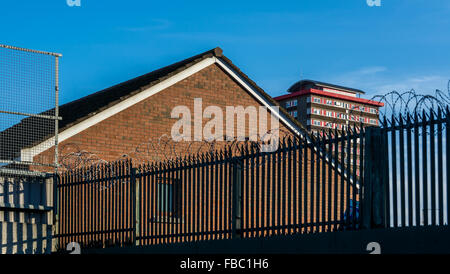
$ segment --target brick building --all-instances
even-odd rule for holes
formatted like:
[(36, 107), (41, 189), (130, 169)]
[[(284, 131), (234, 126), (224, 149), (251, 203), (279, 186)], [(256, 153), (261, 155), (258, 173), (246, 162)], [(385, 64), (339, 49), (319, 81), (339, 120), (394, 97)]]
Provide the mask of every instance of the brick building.
[(299, 121), (306, 126), (307, 130), (314, 133), (320, 130), (327, 129), (333, 129), (344, 130), (349, 126), (378, 126), (379, 108), (383, 106), (383, 103), (359, 97), (365, 93), (361, 90), (310, 80), (303, 80), (296, 83), (288, 89), (288, 94), (273, 98), (293, 116)]

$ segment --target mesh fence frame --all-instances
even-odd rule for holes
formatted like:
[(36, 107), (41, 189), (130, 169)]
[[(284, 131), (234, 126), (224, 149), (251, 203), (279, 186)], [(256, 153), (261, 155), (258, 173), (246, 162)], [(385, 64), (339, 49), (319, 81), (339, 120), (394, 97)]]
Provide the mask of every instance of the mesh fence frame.
[[(5, 173), (31, 171), (49, 171), (58, 167), (57, 149), (58, 139), (58, 113), (59, 60), (60, 54), (33, 50), (9, 46), (0, 44), (0, 172)], [(42, 153), (52, 148), (53, 155), (49, 157), (38, 157)]]

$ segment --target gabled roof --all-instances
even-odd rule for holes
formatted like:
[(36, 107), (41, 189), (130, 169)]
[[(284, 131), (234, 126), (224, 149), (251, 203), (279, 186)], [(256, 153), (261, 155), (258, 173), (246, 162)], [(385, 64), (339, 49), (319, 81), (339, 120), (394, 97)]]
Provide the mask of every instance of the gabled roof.
[[(278, 103), (228, 59), (223, 54), (222, 50), (218, 47), (143, 75), (100, 91), (60, 106), (59, 113), (63, 120), (59, 122), (59, 131), (62, 132), (124, 101), (182, 72), (206, 59), (214, 57), (218, 59), (242, 80), (247, 83), (263, 97), (271, 106), (278, 106)], [(35, 136), (31, 134), (35, 119), (33, 117), (24, 119), (18, 124), (0, 133), (0, 145), (9, 139), (19, 136), (27, 136), (18, 147), (19, 151), (14, 151), (20, 153), (21, 149), (33, 147), (54, 136), (50, 127), (46, 136)], [(282, 108), (280, 107), (280, 113), (291, 127), (296, 128), (306, 134), (305, 127)], [(53, 113), (54, 109), (44, 112), (47, 113)]]

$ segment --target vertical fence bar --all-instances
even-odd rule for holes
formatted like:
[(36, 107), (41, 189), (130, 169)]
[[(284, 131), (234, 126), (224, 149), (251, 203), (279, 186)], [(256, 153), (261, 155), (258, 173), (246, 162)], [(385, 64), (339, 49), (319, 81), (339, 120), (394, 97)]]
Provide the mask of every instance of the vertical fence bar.
[(220, 188), (219, 177), (219, 170), (220, 162), (218, 153), (216, 150), (214, 160), (214, 192), (215, 196), (214, 201), (215, 207), (214, 205), (215, 224), (214, 222), (215, 235), (214, 239), (219, 239), (220, 232), (219, 225), (220, 216), (219, 214), (219, 210), (223, 205), (219, 203), (220, 191), (219, 186)]
[(303, 158), (303, 171), (304, 169), (303, 176), (302, 187), (303, 195), (303, 207), (302, 212), (304, 213), (303, 216), (303, 231), (307, 234), (308, 230), (307, 224), (309, 223), (308, 216), (308, 166), (310, 155), (310, 153), (308, 143), (306, 138), (304, 138), (303, 141), (303, 153), (304, 151)]
[(221, 150), (219, 154), (219, 161), (220, 165), (219, 170), (219, 206), (220, 204), (218, 216), (219, 216), (219, 227), (221, 232), (222, 230), (222, 233), (220, 233), (220, 239), (224, 239), (225, 235), (223, 232), (225, 230), (224, 227), (224, 219), (223, 221), (224, 214), (224, 210), (226, 210), (227, 201), (226, 196), (226, 181), (224, 178), (225, 175), (224, 172), (225, 161), (223, 157), (223, 151)]
[(241, 236), (242, 220), (242, 210), (241, 206), (242, 192), (242, 173), (241, 173), (243, 166), (243, 160), (238, 161), (233, 163), (233, 187), (232, 192), (233, 196), (232, 211), (232, 231), (233, 229), (232, 236), (234, 238), (238, 238)]
[(261, 229), (260, 218), (261, 217), (260, 210), (260, 201), (261, 203), (260, 190), (261, 185), (260, 178), (260, 172), (261, 168), (260, 163), (260, 152), (259, 148), (256, 152), (255, 157), (255, 166), (256, 170), (255, 179), (255, 203), (256, 201), (255, 210), (255, 216), (256, 220), (255, 225), (255, 236), (260, 236), (259, 233)]
[(111, 213), (112, 207), (111, 203), (112, 199), (111, 192), (111, 188), (112, 168), (113, 168), (111, 162), (110, 164), (109, 162), (107, 171), (107, 175), (105, 178), (105, 182), (106, 202), (106, 212), (107, 210), (106, 218), (107, 222), (106, 231), (106, 243), (108, 247), (111, 245), (110, 241), (112, 236), (111, 231)]
[(95, 224), (95, 181), (96, 177), (94, 171), (95, 173), (95, 167), (91, 167), (90, 169), (91, 173), (91, 175), (90, 173), (91, 178), (89, 186), (90, 192), (90, 197), (89, 201), (90, 205), (90, 228), (89, 226), (90, 235), (89, 240), (92, 245), (95, 241), (95, 233), (96, 231)]
[(208, 240), (208, 221), (209, 223), (208, 209), (209, 205), (208, 196), (209, 187), (208, 170), (209, 165), (208, 164), (204, 154), (202, 152), (202, 180), (203, 186), (202, 191), (203, 191), (202, 195), (203, 201), (203, 214), (202, 218), (203, 224), (203, 240)]
[(406, 196), (405, 187), (405, 154), (404, 135), (404, 131), (405, 129), (402, 116), (400, 116), (399, 121), (399, 147), (400, 151), (399, 155), (400, 173), (400, 214), (401, 226), (405, 226), (406, 221), (405, 210), (405, 194)]
[(358, 180), (356, 171), (357, 169), (357, 133), (358, 129), (354, 126), (353, 128), (352, 139), (352, 148), (353, 152), (352, 155), (353, 159), (352, 172), (352, 185), (351, 189), (352, 195), (352, 206), (351, 210), (352, 212), (352, 216), (351, 225), (352, 229), (356, 229), (357, 206), (357, 195), (356, 197), (357, 190), (357, 186)]
[(184, 191), (183, 176), (182, 159), (180, 157), (177, 161), (177, 193), (176, 214), (176, 226), (177, 242), (179, 243), (183, 242), (182, 225), (183, 227), (183, 195)]
[(109, 181), (110, 202), (110, 244), (114, 246), (115, 237), (116, 233), (114, 229), (115, 221), (115, 213), (116, 209), (115, 204), (115, 194), (114, 192), (115, 186), (117, 182), (117, 175), (116, 170), (117, 164), (113, 162), (111, 170), (111, 175), (108, 181)]
[(277, 199), (277, 208), (276, 212), (277, 220), (277, 235), (278, 235), (282, 232), (281, 229), (281, 198), (282, 193), (281, 189), (282, 183), (282, 174), (281, 167), (282, 169), (281, 160), (282, 150), (284, 147), (283, 143), (281, 144), (281, 148), (277, 153), (277, 181), (276, 185)]
[(436, 166), (435, 143), (435, 118), (433, 110), (431, 110), (430, 113), (430, 166), (431, 188), (430, 187), (431, 205), (431, 225), (436, 225)]
[(333, 223), (334, 223), (333, 227), (333, 231), (335, 231), (339, 228), (337, 227), (338, 221), (338, 192), (339, 188), (338, 183), (339, 185), (338, 170), (339, 165), (341, 168), (341, 174), (342, 172), (342, 165), (340, 165), (339, 160), (339, 139), (338, 139), (340, 135), (336, 128), (334, 135), (333, 146), (334, 144), (334, 160), (335, 164), (334, 175), (334, 185), (333, 189), (334, 193), (333, 204)]
[(166, 231), (165, 236), (167, 240), (167, 243), (173, 243), (173, 239), (172, 235), (173, 231), (173, 212), (174, 208), (172, 207), (174, 198), (174, 191), (175, 191), (174, 187), (173, 168), (174, 166), (173, 161), (169, 160), (168, 162), (167, 160), (167, 177), (164, 188), (166, 193), (165, 194), (164, 198), (166, 202), (165, 215), (165, 223)]
[(303, 176), (302, 178), (303, 170), (303, 160), (304, 146), (302, 142), (302, 137), (300, 137), (296, 139), (296, 140), (298, 148), (298, 178), (296, 182), (297, 185), (298, 183), (298, 204), (296, 208), (297, 214), (297, 221), (298, 233), (302, 233), (302, 224), (303, 214), (302, 209), (303, 201), (302, 197), (303, 197), (302, 191), (303, 187)]
[(180, 218), (180, 232), (182, 236), (181, 237), (181, 242), (187, 242), (187, 224), (188, 220), (187, 215), (188, 217), (187, 204), (189, 195), (189, 191), (187, 186), (186, 161), (186, 155), (181, 161), (180, 165), (181, 173), (181, 187), (182, 191), (181, 196), (180, 194), (182, 200), (181, 201), (180, 210), (181, 210), (179, 218)]
[(272, 195), (271, 204), (271, 222), (272, 228), (271, 235), (275, 235), (276, 229), (276, 180), (277, 175), (276, 162), (276, 153), (271, 153), (272, 170), (273, 170), (272, 178), (271, 191)]
[(83, 229), (83, 218), (82, 220), (83, 215), (83, 211), (82, 207), (83, 203), (82, 194), (83, 196), (82, 190), (83, 182), (82, 184), (83, 171), (83, 167), (78, 170), (76, 185), (77, 199), (77, 205), (76, 209), (77, 219), (76, 232), (77, 236), (76, 238), (78, 243), (79, 243), (83, 244), (83, 233), (82, 235)]
[(346, 132), (346, 138), (347, 142), (346, 149), (347, 149), (346, 154), (346, 161), (347, 159), (346, 168), (346, 190), (345, 194), (346, 202), (344, 210), (344, 215), (346, 211), (347, 212), (346, 217), (345, 227), (348, 228), (351, 224), (350, 216), (350, 212), (351, 206), (350, 208), (351, 194), (351, 189), (350, 187), (352, 183), (351, 180), (352, 168), (351, 170), (352, 165), (351, 160), (352, 159), (351, 154), (352, 145), (351, 141), (351, 126), (349, 126), (347, 131)]
[(295, 229), (296, 233), (302, 233), (302, 193), (302, 156), (303, 146), (301, 141), (301, 137), (297, 137), (299, 138), (295, 138), (295, 142), (296, 146), (295, 153), (297, 156), (296, 161), (294, 161), (294, 165), (296, 166), (298, 176), (297, 177), (294, 181), (296, 188), (297, 198), (295, 199), (297, 203), (295, 207), (294, 213), (296, 216)]
[(280, 197), (279, 206), (279, 225), (281, 228), (280, 234), (286, 235), (286, 211), (286, 184), (287, 186), (286, 177), (286, 170), (287, 154), (288, 156), (287, 150), (287, 146), (286, 139), (285, 137), (282, 144), (282, 148), (281, 153), (282, 151), (281, 175), (279, 187), (279, 199)]
[(104, 174), (105, 164), (103, 164), (99, 166), (98, 174), (97, 189), (97, 195), (98, 199), (97, 203), (98, 221), (97, 223), (99, 231), (98, 236), (98, 243), (102, 248), (104, 244), (104, 233), (103, 235), (104, 227), (104, 211), (105, 207), (104, 200), (103, 182)]
[(309, 207), (310, 215), (309, 213), (310, 220), (308, 220), (308, 231), (312, 233), (314, 229), (313, 225), (314, 221), (314, 208), (315, 186), (314, 188), (315, 180), (315, 152), (313, 148), (317, 146), (317, 142), (314, 138), (314, 143), (310, 145), (310, 158), (311, 156), (310, 165), (310, 196)]
[[(390, 198), (391, 193), (390, 186), (391, 186), (390, 177), (391, 172), (390, 165), (392, 161), (389, 157), (393, 154), (389, 154), (389, 134), (390, 130), (388, 125), (388, 121), (385, 115), (381, 123), (383, 126), (381, 130), (382, 138), (381, 136), (381, 141), (384, 147), (384, 152), (382, 155), (384, 158), (384, 171), (383, 175), (387, 180), (384, 186), (386, 195), (385, 200), (385, 219), (386, 227), (392, 227), (391, 216), (392, 216), (391, 211), (391, 196)], [(369, 130), (367, 129), (365, 132), (366, 148), (365, 150), (366, 156), (369, 151), (369, 145), (366, 144), (368, 139), (367, 135)], [(369, 162), (365, 161), (365, 170), (369, 166)], [(366, 182), (371, 180), (366, 176), (364, 183), (367, 184)]]
[(423, 206), (424, 226), (428, 225), (428, 184), (427, 165), (428, 161), (427, 150), (427, 131), (426, 116), (425, 111), (423, 111), (422, 118), (422, 165), (423, 171), (422, 175), (423, 175), (422, 179), (423, 197)]
[(406, 135), (407, 141), (407, 173), (408, 181), (407, 179), (408, 187), (408, 208), (407, 206), (408, 212), (408, 226), (413, 226), (413, 199), (412, 170), (412, 155), (411, 134), (412, 129), (411, 124), (411, 118), (409, 114), (407, 114), (406, 132), (407, 136)]
[(87, 246), (88, 242), (88, 232), (87, 234), (88, 228), (88, 221), (87, 223), (88, 217), (87, 219), (88, 211), (87, 207), (88, 203), (88, 197), (87, 188), (89, 180), (88, 175), (87, 168), (84, 168), (84, 172), (82, 180), (82, 211), (83, 215), (82, 222), (83, 222), (82, 229), (82, 233), (83, 233), (82, 237), (82, 241), (83, 245)]
[[(326, 135), (326, 131), (323, 131), (322, 140), (322, 155), (321, 159), (322, 163), (322, 170), (321, 192), (322, 196), (321, 203), (321, 207), (322, 211), (321, 216), (321, 232), (325, 232), (328, 228), (326, 225), (326, 208), (327, 202), (326, 197), (326, 169), (327, 145), (327, 141), (328, 139)], [(328, 163), (329, 166), (332, 163)]]
[(94, 210), (93, 203), (94, 198), (93, 195), (93, 187), (95, 176), (94, 178), (93, 171), (93, 167), (89, 167), (89, 177), (90, 179), (88, 185), (88, 189), (89, 195), (88, 200), (89, 208), (88, 213), (89, 211), (88, 219), (89, 217), (89, 227), (88, 225), (89, 236), (88, 238), (89, 244), (92, 244), (94, 240), (93, 238), (94, 234), (93, 221), (93, 214)]
[(157, 234), (155, 240), (156, 240), (156, 244), (161, 244), (162, 234), (162, 223), (161, 218), (162, 204), (161, 200), (162, 192), (161, 184), (162, 170), (163, 166), (161, 162), (154, 168), (156, 168), (156, 172), (154, 176), (155, 188), (155, 217), (154, 217), (156, 224), (155, 223)]
[(398, 203), (397, 186), (398, 182), (397, 181), (397, 145), (396, 130), (395, 128), (396, 124), (395, 120), (396, 121), (394, 116), (392, 116), (391, 124), (392, 128), (391, 139), (391, 146), (392, 168), (391, 170), (392, 174), (392, 193), (393, 209), (392, 207), (393, 213), (393, 225), (394, 227), (398, 227)]
[[(359, 159), (360, 163), (359, 168), (359, 188), (358, 192), (359, 198), (359, 217), (358, 224), (360, 229), (362, 227), (361, 226), (363, 218), (363, 212), (362, 208), (363, 200), (363, 191), (365, 184), (365, 178), (364, 174), (366, 166), (366, 164), (364, 160), (365, 154), (366, 136), (366, 132), (364, 128), (361, 128), (359, 135), (360, 144), (359, 149)], [(382, 139), (384, 136), (384, 132), (386, 132), (382, 130)], [(388, 194), (387, 190), (385, 193)]]
[[(273, 214), (272, 202), (272, 198), (271, 193), (273, 196), (273, 181), (274, 175), (270, 173), (272, 173), (273, 169), (271, 165), (273, 161), (271, 161), (273, 153), (269, 152), (271, 153), (267, 153), (267, 185), (266, 214), (266, 221), (267, 227), (273, 227), (273, 225), (271, 225), (271, 218)], [(268, 230), (266, 231), (267, 235), (271, 235), (272, 231)]]
[(279, 220), (280, 220), (279, 226), (281, 227), (281, 234), (285, 235), (286, 233), (286, 210), (287, 212), (286, 203), (286, 184), (287, 186), (286, 177), (286, 161), (289, 156), (287, 149), (286, 138), (283, 139), (282, 149), (281, 151), (283, 154), (281, 164), (282, 162), (281, 169), (281, 177), (280, 179), (281, 183), (279, 186), (279, 192), (280, 201), (279, 206), (280, 204), (280, 208), (279, 212), (280, 216)]
[(297, 155), (299, 151), (298, 143), (297, 142), (298, 140), (295, 136), (292, 141), (293, 141), (293, 149), (292, 170), (292, 178), (293, 196), (292, 209), (293, 217), (292, 215), (293, 221), (292, 226), (294, 235), (296, 232), (297, 234), (298, 216), (298, 209), (299, 211), (297, 204), (298, 200), (297, 199), (298, 190), (297, 171)]
[[(333, 151), (332, 130), (330, 129), (328, 133), (327, 143), (328, 149), (328, 160), (327, 181), (327, 216), (326, 220), (328, 225), (327, 226), (327, 232), (331, 232), (332, 230), (331, 222), (332, 218), (331, 216), (332, 208), (332, 167), (333, 167), (332, 163)], [(334, 162), (335, 168), (336, 166), (336, 162)]]
[(225, 163), (224, 170), (224, 175), (225, 179), (224, 180), (225, 184), (224, 191), (226, 192), (225, 199), (226, 204), (224, 214), (224, 221), (226, 230), (225, 235), (226, 235), (226, 239), (230, 239), (231, 222), (230, 215), (232, 214), (231, 210), (232, 206), (232, 200), (231, 202), (232, 196), (231, 197), (232, 180), (232, 176), (230, 176), (230, 170), (229, 172), (230, 166), (230, 161), (228, 157), (229, 153), (228, 149), (227, 148), (224, 152), (224, 159)]
[(187, 157), (184, 165), (186, 177), (186, 187), (187, 189), (185, 197), (186, 197), (185, 206), (186, 206), (185, 215), (184, 220), (185, 218), (185, 235), (186, 233), (185, 241), (189, 241), (188, 242), (192, 241), (192, 222), (193, 224), (192, 217), (192, 205), (194, 201), (194, 197), (192, 187), (193, 189), (192, 182), (192, 168), (193, 162), (191, 157)]
[(420, 192), (421, 192), (420, 185), (420, 166), (419, 162), (420, 154), (419, 148), (420, 150), (419, 143), (419, 121), (418, 117), (417, 112), (414, 112), (414, 148), (414, 167), (415, 173), (414, 177), (415, 203), (415, 224), (416, 226), (420, 226), (421, 220), (421, 210), (420, 203), (421, 205)]
[(266, 159), (267, 153), (263, 152), (260, 152), (259, 154), (261, 158), (261, 210), (261, 231), (259, 235), (260, 236), (266, 236), (266, 227), (267, 227), (266, 223), (266, 219), (265, 217), (268, 213), (266, 206), (267, 201), (266, 194), (267, 193), (265, 189), (266, 187), (266, 177), (267, 179), (270, 177), (266, 176), (266, 165), (267, 161)]
[(320, 232), (320, 208), (321, 204), (320, 197), (320, 193), (321, 187), (320, 189), (321, 175), (321, 160), (320, 149), (322, 148), (323, 140), (319, 134), (317, 135), (318, 141), (316, 147), (317, 152), (316, 150), (317, 156), (316, 155), (317, 162), (316, 167), (315, 188), (316, 193), (315, 198), (315, 205), (314, 203), (315, 211), (315, 221), (316, 225), (315, 228), (315, 232), (318, 233)]
[(293, 172), (292, 165), (292, 146), (291, 139), (289, 136), (288, 140), (287, 157), (287, 166), (286, 170), (287, 174), (286, 188), (287, 198), (287, 227), (288, 229), (286, 230), (287, 234), (291, 234), (292, 222), (292, 215), (291, 217), (292, 211), (292, 170)]
[[(246, 225), (246, 234), (245, 232), (246, 237), (250, 237), (252, 234), (252, 230), (254, 220), (253, 219), (252, 208), (253, 210), (253, 203), (252, 190), (254, 177), (253, 176), (253, 160), (251, 156), (251, 151), (246, 144), (242, 151), (245, 156), (247, 160), (246, 169), (247, 172), (245, 177), (247, 177), (245, 181), (245, 188), (246, 193), (241, 201), (242, 206), (246, 205), (247, 211), (243, 216), (243, 220), (242, 225), (245, 219)], [(242, 178), (244, 183), (244, 178)]]
[(200, 161), (197, 155), (196, 158), (196, 169), (195, 176), (196, 196), (196, 212), (195, 216), (196, 220), (196, 227), (195, 231), (196, 235), (195, 238), (197, 242), (200, 238), (201, 225), (201, 219), (200, 221), (201, 215), (201, 202), (202, 204), (201, 197), (201, 187), (200, 166)]
[(346, 172), (345, 157), (345, 130), (342, 130), (342, 134), (340, 139), (341, 143), (340, 145), (341, 149), (340, 148), (341, 156), (341, 170), (340, 191), (339, 195), (340, 199), (339, 218), (340, 222), (339, 223), (340, 230), (343, 230), (344, 222), (343, 217), (344, 219), (344, 214), (345, 210), (344, 206), (345, 194), (345, 176)]
[[(438, 224), (443, 226), (444, 222), (444, 214), (443, 191), (443, 186), (444, 182), (443, 175), (444, 172), (443, 167), (443, 154), (442, 131), (442, 112), (440, 108), (438, 109), (437, 124), (437, 134), (438, 150), (437, 154), (438, 160), (438, 167), (437, 171), (438, 175), (438, 200), (439, 220)], [(447, 154), (446, 157), (448, 156)]]
[(446, 198), (447, 208), (446, 206), (447, 225), (450, 224), (450, 176), (449, 172), (450, 168), (450, 161), (449, 157), (450, 153), (450, 134), (449, 130), (450, 118), (450, 111), (448, 106), (447, 105), (445, 112), (445, 123), (446, 133), (445, 137), (446, 141)]
[(132, 168), (131, 173), (131, 178), (132, 202), (133, 200), (132, 209), (133, 230), (132, 243), (137, 246), (137, 239), (139, 232), (139, 228), (138, 224), (139, 222), (138, 218), (139, 214), (139, 209), (137, 205), (138, 204), (137, 200), (139, 199), (138, 196), (138, 185), (137, 178), (136, 174), (137, 172), (136, 168)]

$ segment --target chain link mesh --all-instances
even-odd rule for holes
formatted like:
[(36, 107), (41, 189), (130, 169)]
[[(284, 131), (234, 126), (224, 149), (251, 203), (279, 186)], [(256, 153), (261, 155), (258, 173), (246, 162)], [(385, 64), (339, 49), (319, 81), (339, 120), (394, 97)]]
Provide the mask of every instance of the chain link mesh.
[[(0, 45), (0, 171), (11, 170), (37, 170), (39, 166), (55, 167), (55, 137), (57, 133), (55, 126), (55, 108), (57, 101), (57, 60), (60, 55)], [(50, 148), (53, 152), (47, 153)]]

